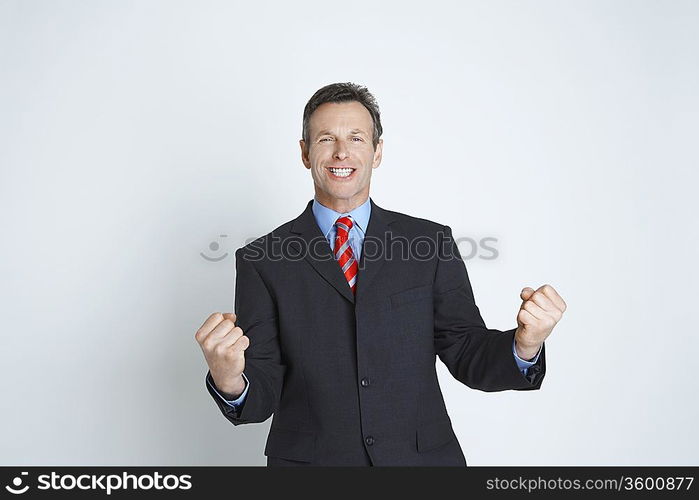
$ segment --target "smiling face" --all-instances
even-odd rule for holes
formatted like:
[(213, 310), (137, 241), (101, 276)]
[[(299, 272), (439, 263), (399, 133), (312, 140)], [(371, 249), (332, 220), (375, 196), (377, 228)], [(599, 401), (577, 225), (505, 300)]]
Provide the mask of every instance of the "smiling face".
[(380, 138), (375, 151), (372, 142), (374, 125), (369, 111), (360, 103), (356, 101), (335, 103), (324, 103), (314, 111), (309, 120), (309, 145), (300, 140), (303, 164), (310, 170), (314, 183), (316, 198), (320, 203), (341, 213), (350, 211), (365, 202), (368, 197), (372, 170), (378, 167), (381, 161), (383, 140)]

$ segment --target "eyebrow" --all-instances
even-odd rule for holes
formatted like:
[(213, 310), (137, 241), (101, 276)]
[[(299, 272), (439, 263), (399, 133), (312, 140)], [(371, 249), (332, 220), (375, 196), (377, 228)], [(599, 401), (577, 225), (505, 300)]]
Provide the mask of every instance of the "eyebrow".
[[(351, 134), (362, 133), (366, 135), (368, 135), (364, 130), (356, 128), (349, 130), (350, 135)], [(333, 132), (328, 130), (323, 130), (316, 134), (316, 138), (322, 135), (333, 135)]]

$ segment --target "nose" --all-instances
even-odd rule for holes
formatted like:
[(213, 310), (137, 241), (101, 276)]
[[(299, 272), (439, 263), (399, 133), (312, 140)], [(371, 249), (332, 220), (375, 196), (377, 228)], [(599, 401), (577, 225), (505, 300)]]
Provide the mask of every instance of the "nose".
[(344, 140), (336, 140), (335, 143), (334, 158), (342, 161), (349, 157), (349, 150)]

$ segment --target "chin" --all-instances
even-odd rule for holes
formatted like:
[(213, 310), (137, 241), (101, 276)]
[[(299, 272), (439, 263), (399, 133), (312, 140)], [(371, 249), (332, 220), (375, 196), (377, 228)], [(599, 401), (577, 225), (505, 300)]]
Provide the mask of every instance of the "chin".
[(355, 196), (360, 193), (354, 188), (349, 188), (344, 189), (331, 189), (329, 192), (330, 195), (336, 198), (349, 199)]

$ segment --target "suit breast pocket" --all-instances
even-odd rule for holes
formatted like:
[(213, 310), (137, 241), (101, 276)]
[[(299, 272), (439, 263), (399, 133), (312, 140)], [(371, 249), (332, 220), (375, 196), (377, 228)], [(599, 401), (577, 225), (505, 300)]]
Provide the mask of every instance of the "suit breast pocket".
[(429, 284), (407, 289), (390, 295), (390, 301), (391, 309), (396, 309), (411, 306), (416, 306), (419, 304), (432, 304), (432, 284)]

